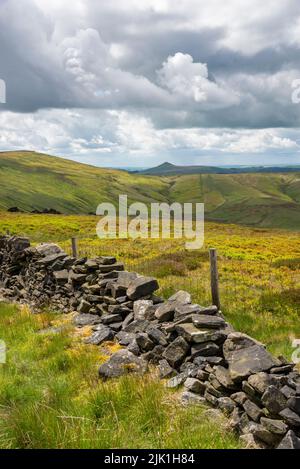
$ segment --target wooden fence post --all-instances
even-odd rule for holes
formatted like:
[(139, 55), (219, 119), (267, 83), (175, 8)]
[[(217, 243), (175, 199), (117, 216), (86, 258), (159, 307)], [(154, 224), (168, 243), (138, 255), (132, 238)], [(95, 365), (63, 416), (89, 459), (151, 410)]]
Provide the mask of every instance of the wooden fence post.
[(220, 305), (219, 286), (218, 274), (217, 259), (217, 250), (213, 248), (209, 250), (210, 264), (211, 286), (211, 291), (212, 301), (214, 305), (218, 307), (218, 309), (220, 309)]
[(77, 239), (76, 237), (72, 237), (71, 241), (72, 243), (72, 257), (77, 258), (78, 256), (78, 252)]

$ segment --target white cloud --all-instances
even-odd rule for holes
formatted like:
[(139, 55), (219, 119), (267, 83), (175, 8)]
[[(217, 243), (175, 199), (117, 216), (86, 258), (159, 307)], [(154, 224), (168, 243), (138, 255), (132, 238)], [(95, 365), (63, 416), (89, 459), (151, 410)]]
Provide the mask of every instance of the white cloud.
[(165, 86), (175, 95), (189, 99), (200, 105), (200, 109), (211, 109), (235, 105), (239, 103), (239, 99), (238, 94), (224, 85), (220, 85), (208, 79), (208, 68), (206, 63), (194, 63), (193, 58), (188, 54), (183, 54), (178, 52), (173, 56), (169, 56), (166, 62), (164, 62), (162, 68), (158, 71), (158, 75), (160, 83)]

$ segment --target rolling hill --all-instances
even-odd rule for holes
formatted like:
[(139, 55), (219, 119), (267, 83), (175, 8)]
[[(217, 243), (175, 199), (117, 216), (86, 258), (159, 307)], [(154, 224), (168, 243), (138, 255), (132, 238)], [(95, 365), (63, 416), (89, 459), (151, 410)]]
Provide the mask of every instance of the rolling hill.
[(100, 202), (112, 202), (117, 204), (119, 194), (127, 194), (129, 202), (138, 201), (147, 203), (154, 202), (205, 202), (206, 219), (262, 227), (286, 228), (293, 230), (300, 230), (300, 172), (286, 173), (222, 174), (191, 174), (172, 176), (152, 176), (128, 173), (123, 171), (99, 168), (52, 156), (31, 152), (1, 152), (0, 157), (0, 210), (6, 210), (11, 207), (16, 206), (25, 211), (40, 210), (50, 207), (67, 214), (87, 214), (94, 211)]
[(169, 176), (191, 174), (228, 174), (273, 173), (287, 173), (300, 171), (300, 166), (253, 166), (245, 167), (247, 166), (231, 167), (200, 166), (192, 165), (180, 166), (167, 162), (155, 167), (139, 171), (138, 174), (145, 175), (152, 175)]

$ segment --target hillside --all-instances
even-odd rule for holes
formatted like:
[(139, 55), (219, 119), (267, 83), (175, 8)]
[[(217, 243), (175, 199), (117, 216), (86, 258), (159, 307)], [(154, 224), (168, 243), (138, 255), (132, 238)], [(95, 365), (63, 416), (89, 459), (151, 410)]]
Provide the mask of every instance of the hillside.
[(246, 167), (242, 166), (238, 167), (227, 167), (207, 166), (187, 165), (183, 166), (175, 165), (166, 161), (165, 163), (155, 167), (139, 171), (138, 174), (143, 175), (149, 175), (170, 176), (190, 174), (234, 174), (257, 173), (287, 173), (300, 171), (300, 166), (252, 166)]
[(300, 173), (214, 174), (198, 174), (162, 177), (127, 173), (123, 171), (99, 168), (52, 156), (29, 152), (0, 152), (0, 210), (6, 210), (11, 207), (16, 206), (25, 211), (31, 211), (35, 209), (53, 208), (65, 214), (87, 214), (94, 211), (100, 202), (110, 202), (117, 203), (119, 194), (127, 194), (129, 201), (138, 201), (149, 203), (155, 201), (164, 202), (205, 202), (206, 218), (217, 221), (251, 225), (258, 227), (273, 227), (300, 230)]

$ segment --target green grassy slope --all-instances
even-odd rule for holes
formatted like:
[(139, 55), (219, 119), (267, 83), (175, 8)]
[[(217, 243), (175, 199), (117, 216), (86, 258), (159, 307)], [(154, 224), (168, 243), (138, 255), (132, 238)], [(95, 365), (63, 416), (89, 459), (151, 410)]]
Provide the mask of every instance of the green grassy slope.
[(146, 202), (158, 200), (162, 201), (166, 200), (164, 192), (168, 185), (159, 178), (136, 177), (125, 172), (99, 168), (59, 158), (37, 153), (25, 152), (9, 152), (0, 154), (0, 209), (5, 209), (16, 205), (22, 210), (42, 209), (48, 207), (54, 208), (64, 213), (87, 213), (95, 210), (98, 204), (102, 202), (117, 202), (119, 194), (127, 194), (129, 200)]
[(207, 219), (225, 222), (244, 224), (260, 227), (273, 227), (300, 230), (300, 173), (212, 174), (197, 174), (165, 177), (130, 174), (123, 171), (99, 168), (51, 156), (28, 152), (2, 152), (0, 156), (0, 211), (16, 205), (21, 209), (30, 211), (34, 209), (54, 208), (64, 213), (80, 214), (94, 212), (100, 202), (110, 202), (117, 203), (119, 194), (127, 194), (129, 202), (138, 201), (149, 203), (153, 201), (204, 202)]

